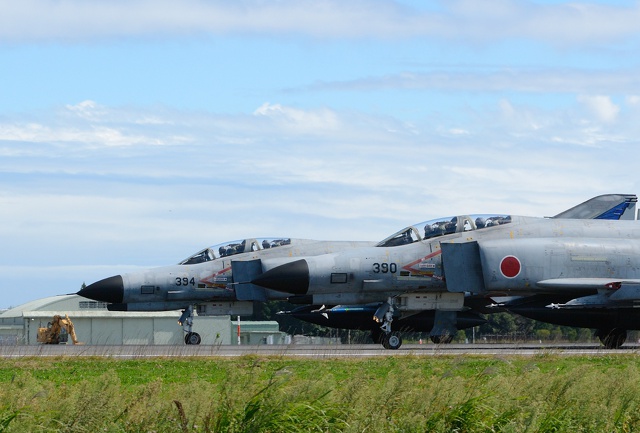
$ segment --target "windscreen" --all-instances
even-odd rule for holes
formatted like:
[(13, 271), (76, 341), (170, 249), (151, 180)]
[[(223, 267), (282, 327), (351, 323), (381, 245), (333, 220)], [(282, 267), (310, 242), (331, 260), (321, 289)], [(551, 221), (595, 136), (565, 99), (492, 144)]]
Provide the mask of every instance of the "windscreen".
[(380, 242), (375, 246), (382, 247), (391, 247), (409, 244), (421, 240), (426, 240), (437, 237), (452, 234), (487, 228), (509, 223), (511, 222), (511, 216), (499, 214), (479, 214), (477, 215), (466, 215), (438, 218), (430, 220), (407, 227)]
[(226, 242), (206, 248), (196, 253), (178, 264), (188, 265), (206, 262), (243, 253), (253, 252), (265, 249), (269, 249), (291, 244), (291, 238), (256, 238), (252, 239), (248, 239)]

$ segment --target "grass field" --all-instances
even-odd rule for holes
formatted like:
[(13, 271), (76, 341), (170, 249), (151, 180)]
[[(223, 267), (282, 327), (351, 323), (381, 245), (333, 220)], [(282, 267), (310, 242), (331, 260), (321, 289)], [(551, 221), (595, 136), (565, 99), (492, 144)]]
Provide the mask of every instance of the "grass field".
[(640, 432), (640, 358), (630, 355), (587, 357), (564, 357), (548, 353), (532, 357), (396, 357), (349, 360), (340, 359), (304, 360), (283, 357), (263, 358), (251, 356), (233, 359), (145, 359), (120, 361), (106, 358), (28, 358), (0, 360), (0, 432), (364, 432)]

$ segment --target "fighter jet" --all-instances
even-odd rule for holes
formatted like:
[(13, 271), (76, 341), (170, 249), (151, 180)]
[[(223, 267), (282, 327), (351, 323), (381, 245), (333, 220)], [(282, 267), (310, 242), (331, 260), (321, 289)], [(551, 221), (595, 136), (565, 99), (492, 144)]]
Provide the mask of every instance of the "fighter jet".
[(287, 238), (250, 238), (242, 240), (223, 243), (203, 249), (174, 265), (109, 277), (84, 287), (77, 294), (84, 297), (106, 303), (109, 311), (152, 311), (183, 310), (179, 323), (183, 326), (186, 344), (200, 344), (201, 336), (192, 330), (194, 310), (200, 315), (249, 315), (253, 313), (253, 302), (289, 298), (290, 294), (266, 289), (245, 283), (262, 271), (261, 263), (275, 267), (294, 257), (307, 257), (341, 251), (346, 249), (372, 245), (372, 242), (358, 241), (321, 241)]
[(502, 214), (462, 215), (435, 219), (407, 227), (383, 240), (375, 246), (344, 250), (336, 253), (296, 259), (268, 269), (251, 280), (252, 285), (291, 294), (290, 300), (299, 299), (308, 304), (336, 306), (317, 313), (328, 319), (349, 315), (344, 306), (369, 306), (371, 317), (379, 325), (383, 347), (397, 349), (402, 343), (401, 335), (392, 325), (394, 321), (429, 311), (433, 313), (431, 339), (437, 342), (448, 342), (460, 326), (460, 318), (469, 309), (464, 300), (484, 297), (489, 305), (493, 298), (511, 297), (498, 305), (533, 318), (551, 322), (599, 329), (597, 334), (607, 347), (619, 347), (625, 339), (627, 329), (640, 329), (640, 313), (633, 308), (640, 300), (640, 222), (626, 219), (635, 212), (636, 196), (624, 194), (597, 197), (552, 218), (525, 217)]
[[(156, 311), (184, 309), (181, 321), (185, 331), (185, 344), (200, 344), (200, 336), (192, 331), (194, 309), (201, 315), (252, 314), (253, 302), (285, 298), (297, 304), (310, 304), (323, 300), (317, 296), (298, 296), (288, 291), (273, 290), (257, 284), (272, 270), (286, 263), (295, 268), (299, 259), (374, 245), (370, 242), (342, 242), (318, 241), (283, 238), (260, 238), (229, 242), (206, 248), (182, 261), (177, 265), (162, 267), (141, 272), (113, 276), (89, 285), (77, 294), (88, 298), (109, 303), (109, 311)], [(327, 298), (327, 305), (334, 306), (345, 301), (362, 302), (373, 300), (378, 317), (388, 316), (389, 320), (383, 321), (383, 329), (391, 329), (390, 321), (402, 311), (405, 317), (420, 314), (423, 320), (407, 320), (395, 322), (394, 329), (403, 324), (414, 323), (409, 329), (432, 331), (432, 339), (446, 341), (450, 328), (463, 329), (485, 320), (471, 311), (466, 316), (458, 312), (453, 319), (442, 311), (458, 311), (457, 304), (447, 307), (452, 298), (457, 300), (457, 294), (439, 292), (436, 306), (430, 297), (407, 298), (402, 310), (391, 308), (385, 311), (387, 295), (381, 299), (380, 284), (373, 284), (373, 294), (357, 296), (348, 293), (333, 295)], [(567, 211), (570, 215), (586, 218), (606, 217), (619, 218), (636, 196), (607, 195), (593, 199)], [(397, 273), (397, 263), (390, 264), (380, 261), (378, 273)], [(308, 284), (308, 277), (296, 278), (288, 277), (287, 286), (302, 287)], [(345, 274), (336, 273), (331, 277), (332, 285), (346, 283)], [(380, 338), (383, 344), (392, 348), (402, 343), (393, 333), (390, 346), (386, 338)], [(419, 273), (428, 276), (430, 265), (425, 261)], [(443, 278), (432, 272), (434, 281), (444, 288)], [(324, 315), (333, 317), (341, 312), (338, 307)], [(346, 319), (353, 319), (352, 308), (344, 310)], [(391, 288), (388, 297), (399, 293)], [(307, 310), (312, 316), (318, 307)], [(370, 323), (357, 329), (368, 329)], [(368, 287), (376, 282), (367, 280)], [(359, 258), (355, 257), (353, 264), (359, 263)], [(473, 298), (466, 296), (466, 302)]]

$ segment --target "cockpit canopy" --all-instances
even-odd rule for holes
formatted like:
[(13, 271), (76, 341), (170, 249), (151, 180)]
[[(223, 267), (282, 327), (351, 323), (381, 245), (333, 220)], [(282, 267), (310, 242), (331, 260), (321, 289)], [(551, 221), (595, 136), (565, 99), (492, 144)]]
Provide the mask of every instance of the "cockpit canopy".
[(390, 247), (409, 244), (421, 240), (425, 240), (449, 234), (458, 233), (482, 229), (489, 227), (506, 224), (511, 222), (511, 216), (507, 215), (485, 214), (479, 215), (465, 215), (434, 219), (410, 226), (400, 231), (385, 239), (376, 245), (378, 247)]
[(182, 265), (188, 265), (206, 262), (238, 254), (257, 251), (291, 244), (291, 238), (257, 238), (255, 239), (247, 239), (222, 243), (203, 249), (178, 264)]

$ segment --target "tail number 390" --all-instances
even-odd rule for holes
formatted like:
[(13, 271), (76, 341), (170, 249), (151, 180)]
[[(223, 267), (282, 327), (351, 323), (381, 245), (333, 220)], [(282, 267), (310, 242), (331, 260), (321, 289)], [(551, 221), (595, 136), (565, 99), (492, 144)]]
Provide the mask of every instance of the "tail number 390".
[(397, 264), (395, 263), (374, 263), (373, 266), (373, 272), (376, 273), (396, 273), (397, 271)]

